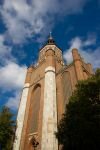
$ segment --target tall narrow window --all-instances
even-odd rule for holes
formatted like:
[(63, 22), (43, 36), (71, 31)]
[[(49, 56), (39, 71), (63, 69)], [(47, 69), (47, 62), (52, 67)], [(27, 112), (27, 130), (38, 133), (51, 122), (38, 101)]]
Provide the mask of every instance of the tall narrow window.
[(66, 70), (63, 74), (63, 84), (64, 98), (64, 105), (69, 102), (68, 101), (69, 98), (72, 94), (71, 81), (70, 77), (70, 73), (67, 71)]
[(30, 104), (29, 120), (29, 133), (32, 133), (37, 132), (38, 128), (39, 113), (40, 105), (41, 90), (41, 87), (38, 83), (34, 88), (32, 92)]

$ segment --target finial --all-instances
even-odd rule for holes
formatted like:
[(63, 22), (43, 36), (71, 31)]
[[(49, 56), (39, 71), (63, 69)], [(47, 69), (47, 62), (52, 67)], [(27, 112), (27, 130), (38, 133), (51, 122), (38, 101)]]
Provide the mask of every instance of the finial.
[(49, 37), (51, 40), (52, 38), (52, 32), (50, 30)]
[(49, 32), (49, 35), (47, 43), (47, 44), (51, 45), (49, 44), (54, 44), (56, 42), (53, 40), (52, 33), (53, 32)]

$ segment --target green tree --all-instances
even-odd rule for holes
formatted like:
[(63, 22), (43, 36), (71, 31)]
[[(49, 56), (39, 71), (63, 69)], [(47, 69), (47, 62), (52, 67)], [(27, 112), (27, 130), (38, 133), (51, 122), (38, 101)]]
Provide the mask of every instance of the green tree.
[(66, 107), (65, 113), (64, 114), (58, 126), (58, 131), (56, 134), (57, 137), (60, 144), (62, 144), (62, 149), (65, 150), (99, 150), (100, 148), (100, 69), (98, 69), (95, 74), (90, 78), (84, 81), (81, 81), (77, 84), (76, 89), (72, 96), (71, 96), (69, 100), (69, 104)]
[(3, 107), (0, 113), (0, 144), (2, 148), (2, 150), (11, 150), (12, 149), (13, 139), (14, 133), (15, 121), (11, 118), (13, 118), (13, 114), (12, 113), (8, 107)]

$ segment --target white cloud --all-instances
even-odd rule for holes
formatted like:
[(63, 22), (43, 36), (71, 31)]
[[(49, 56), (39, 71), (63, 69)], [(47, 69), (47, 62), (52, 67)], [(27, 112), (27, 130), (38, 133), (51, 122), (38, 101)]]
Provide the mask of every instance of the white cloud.
[(14, 62), (8, 61), (7, 60), (8, 64), (5, 64), (5, 66), (0, 67), (0, 88), (2, 92), (6, 94), (8, 91), (8, 93), (11, 92), (13, 93), (10, 95), (14, 95), (13, 96), (9, 96), (8, 100), (5, 105), (12, 109), (16, 110), (17, 109), (18, 109), (20, 97), (20, 92), (22, 89), (24, 84), (26, 72), (27, 68), (26, 70), (26, 66), (20, 66)]
[(4, 105), (6, 105), (12, 109), (17, 109), (18, 107), (20, 94), (19, 90), (20, 92), (22, 88), (24, 83), (26, 71), (26, 66), (21, 66), (17, 64), (16, 59), (17, 58), (13, 57), (12, 52), (12, 47), (7, 45), (6, 46), (5, 39), (5, 35), (1, 34), (0, 35), (0, 90), (1, 94), (5, 94), (5, 95), (10, 92), (11, 93), (12, 91), (12, 94), (10, 94), (15, 96), (11, 97), (13, 96), (9, 96), (7, 103)]
[(0, 65), (4, 65), (8, 63), (9, 60), (12, 61), (16, 62), (17, 60), (12, 54), (12, 46), (8, 46), (6, 43), (5, 36), (5, 34), (0, 34)]
[(66, 63), (71, 63), (72, 61), (72, 52), (71, 52), (73, 48), (77, 48), (79, 51), (79, 52), (83, 58), (84, 58), (86, 62), (88, 62), (92, 64), (94, 68), (96, 68), (100, 67), (100, 47), (99, 47), (95, 49), (89, 48), (90, 47), (96, 44), (96, 38), (94, 37), (90, 37), (92, 36), (89, 37), (85, 40), (80, 39), (82, 38), (76, 37), (75, 38), (71, 40), (70, 44), (70, 48), (65, 51), (63, 55), (65, 60), (68, 62)]
[(76, 37), (77, 38), (72, 39), (70, 43), (70, 48), (64, 52), (63, 56), (64, 58), (67, 62), (67, 63), (71, 63), (72, 61), (72, 52), (71, 52), (73, 48), (75, 48), (80, 49), (80, 48), (82, 44), (82, 42), (80, 38)]
[(4, 37), (3, 35), (0, 35), (0, 57), (2, 54), (2, 56), (8, 53), (9, 52), (11, 52), (11, 49), (5, 45), (4, 44), (4, 40), (5, 42)]
[(14, 110), (18, 109), (21, 95), (19, 91), (18, 91), (14, 93), (14, 96), (10, 97), (6, 103), (5, 105), (10, 108)]
[(11, 51), (12, 51), (11, 47), (10, 47), (6, 45), (5, 44), (5, 39), (4, 35), (0, 34), (0, 57), (1, 63), (7, 63), (5, 62), (9, 59), (14, 60), (16, 59), (11, 55)]
[[(32, 34), (42, 34), (47, 33), (52, 28), (55, 21), (53, 20), (56, 19), (58, 15), (59, 17), (58, 16), (59, 21), (62, 17), (60, 16), (63, 16), (75, 13), (81, 12), (84, 6), (88, 0), (62, 0), (62, 2), (59, 0), (18, 0), (5, 0), (3, 5), (1, 8), (1, 13), (5, 24), (7, 29), (7, 33), (6, 34), (12, 39), (14, 43), (21, 43), (23, 42), (28, 38), (32, 36)], [(46, 29), (46, 32), (45, 31)]]
[(26, 66), (20, 66), (14, 62), (9, 61), (8, 64), (7, 64), (4, 66), (0, 68), (0, 87), (6, 91), (17, 89), (18, 89), (22, 88), (24, 83), (26, 71)]

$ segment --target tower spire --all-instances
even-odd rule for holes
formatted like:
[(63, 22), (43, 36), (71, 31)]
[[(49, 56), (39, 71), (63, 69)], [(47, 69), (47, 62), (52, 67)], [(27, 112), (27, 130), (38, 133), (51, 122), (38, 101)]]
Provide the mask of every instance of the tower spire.
[(49, 39), (52, 39), (52, 32), (50, 31), (49, 35)]
[(55, 44), (55, 42), (52, 36), (52, 32), (50, 31), (47, 43), (49, 45)]

